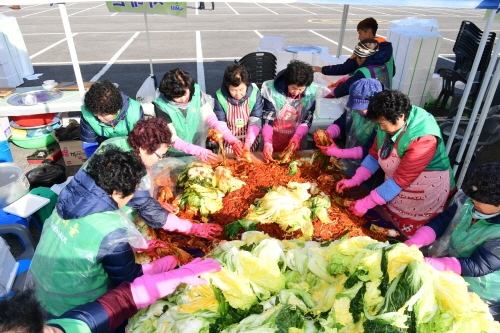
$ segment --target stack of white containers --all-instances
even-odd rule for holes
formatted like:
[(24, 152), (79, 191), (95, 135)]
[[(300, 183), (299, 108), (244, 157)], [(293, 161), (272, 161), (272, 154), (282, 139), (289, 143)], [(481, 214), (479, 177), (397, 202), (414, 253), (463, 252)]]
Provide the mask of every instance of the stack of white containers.
[(34, 70), (25, 45), (24, 40), (17, 22), (16, 18), (7, 16), (0, 14), (0, 87), (15, 87), (24, 83), (23, 78), (34, 73)]
[(412, 104), (423, 107), (427, 101), (430, 88), (436, 86), (432, 81), (439, 78), (432, 79), (439, 52), (442, 38), (435, 19), (426, 19), (408, 18), (401, 20), (390, 22), (387, 38), (393, 45), (396, 73), (393, 79), (393, 89), (396, 89), (408, 95)]
[(7, 244), (4, 239), (0, 237), (0, 298), (5, 297), (10, 291), (19, 267), (19, 263), (15, 261), (11, 253)]

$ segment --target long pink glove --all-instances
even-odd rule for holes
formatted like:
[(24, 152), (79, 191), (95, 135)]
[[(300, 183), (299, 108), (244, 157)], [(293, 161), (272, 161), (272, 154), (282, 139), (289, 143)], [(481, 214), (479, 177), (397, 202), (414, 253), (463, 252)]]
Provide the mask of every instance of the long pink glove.
[(192, 223), (190, 221), (182, 219), (173, 214), (168, 214), (166, 222), (163, 226), (162, 229), (168, 231), (173, 231), (181, 233), (186, 234), (191, 230)]
[(263, 126), (262, 131), (263, 140), (264, 140), (263, 154), (266, 161), (273, 161), (272, 155), (273, 153), (273, 146), (272, 142), (273, 132), (274, 131), (272, 126), (266, 124), (266, 125)]
[(143, 275), (144, 274), (151, 275), (169, 271), (175, 268), (179, 263), (178, 259), (176, 257), (172, 256), (167, 256), (156, 260), (149, 263), (142, 264)]
[(174, 148), (184, 152), (187, 154), (193, 155), (203, 162), (213, 164), (217, 163), (219, 160), (218, 156), (209, 150), (205, 148), (185, 142), (183, 139), (177, 138), (172, 145)]
[(302, 124), (297, 127), (297, 128), (294, 134), (290, 140), (288, 145), (294, 144), (294, 150), (299, 150), (301, 145), (302, 138), (308, 133), (309, 128), (306, 124)]
[(130, 286), (133, 299), (138, 309), (145, 308), (154, 303), (158, 299), (170, 294), (174, 292), (178, 285), (182, 283), (193, 285), (197, 285), (206, 283), (206, 281), (198, 277), (201, 274), (212, 272), (220, 271), (220, 264), (211, 258), (204, 260), (197, 258), (191, 262), (175, 270), (153, 275), (144, 275), (135, 279)]
[(273, 156), (272, 158), (273, 152), (273, 144), (265, 141), (263, 149), (263, 153), (264, 157), (267, 162), (272, 161), (274, 161)]
[(411, 238), (404, 242), (407, 246), (415, 245), (418, 248), (429, 245), (432, 243), (436, 240), (436, 236), (435, 232), (431, 227), (427, 226), (421, 226), (415, 233)]
[(208, 239), (212, 240), (216, 237), (221, 235), (223, 230), (223, 229), (220, 225), (211, 223), (192, 223), (190, 230), (188, 233), (190, 235)]
[(339, 136), (341, 132), (340, 127), (336, 124), (331, 124), (326, 130), (327, 133), (329, 134), (330, 138), (334, 139), (335, 138)]
[(369, 195), (362, 199), (355, 201), (349, 209), (349, 211), (355, 215), (360, 217), (364, 215), (368, 210), (374, 208), (375, 206), (382, 205), (386, 204), (386, 202), (378, 193), (376, 189), (373, 189)]
[(371, 173), (368, 168), (364, 167), (365, 166), (360, 166), (356, 171), (355, 175), (350, 179), (344, 179), (340, 181), (336, 184), (336, 190), (337, 192), (357, 186), (358, 186), (366, 180), (370, 178), (372, 174)]
[(452, 271), (457, 274), (461, 275), (462, 270), (460, 262), (457, 258), (451, 257), (434, 258), (428, 257), (424, 257), (424, 261), (429, 264), (436, 269), (440, 271)]
[(361, 146), (345, 149), (338, 148), (335, 144), (333, 144), (329, 146), (317, 146), (321, 151), (324, 155), (331, 156), (339, 158), (360, 159), (363, 157), (363, 150)]
[(249, 125), (247, 129), (247, 133), (245, 139), (244, 148), (249, 151), (255, 141), (260, 132), (260, 127), (255, 125)]
[(227, 126), (227, 124), (223, 122), (219, 122), (215, 114), (211, 114), (207, 117), (206, 122), (210, 128), (213, 128), (219, 130), (223, 136), (223, 139), (227, 142), (232, 145), (235, 141), (239, 141), (231, 132)]

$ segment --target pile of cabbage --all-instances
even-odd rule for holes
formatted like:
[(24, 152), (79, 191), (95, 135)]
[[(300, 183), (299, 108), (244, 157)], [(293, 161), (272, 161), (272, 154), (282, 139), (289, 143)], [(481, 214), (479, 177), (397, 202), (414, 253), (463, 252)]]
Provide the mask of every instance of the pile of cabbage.
[(385, 332), (402, 332), (437, 333), (441, 332), (488, 333), (500, 332), (500, 324), (494, 321), (485, 303), (475, 294), (467, 292), (467, 285), (463, 278), (451, 272), (439, 272), (424, 262), (421, 252), (415, 246), (409, 247), (401, 243), (393, 245), (376, 241), (368, 237), (357, 237), (323, 243), (288, 240), (279, 241), (259, 232), (251, 231), (243, 234), (242, 240), (221, 243), (210, 255), (221, 263), (222, 271), (201, 275), (209, 282), (204, 285), (194, 286), (182, 285), (172, 294), (141, 311), (130, 320), (126, 331), (130, 333), (160, 332), (165, 333), (216, 333), (259, 332), (302, 333), (324, 332), (328, 333)]
[(191, 211), (196, 215), (200, 215), (204, 217), (215, 212), (223, 208), (222, 199), (225, 194), (241, 188), (246, 183), (234, 177), (233, 178), (231, 171), (223, 166), (219, 166), (214, 169), (211, 165), (200, 162), (192, 162), (178, 177), (177, 187), (185, 188), (179, 199), (179, 206), (181, 210), (187, 211)]

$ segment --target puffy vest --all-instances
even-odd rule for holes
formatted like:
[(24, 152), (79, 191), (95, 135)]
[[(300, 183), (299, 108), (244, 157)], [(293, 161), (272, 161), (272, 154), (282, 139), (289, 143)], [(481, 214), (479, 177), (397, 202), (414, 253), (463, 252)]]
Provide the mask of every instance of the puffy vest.
[[(178, 108), (164, 100), (163, 98), (157, 97), (153, 102), (164, 112), (168, 114), (176, 131), (177, 136), (186, 142), (194, 144), (195, 137), (201, 118), (200, 110), (201, 104), (201, 93), (199, 85), (195, 83), (195, 91), (192, 97), (185, 117), (183, 114)], [(168, 151), (177, 152), (181, 152), (171, 147)]]
[[(455, 188), (455, 182), (452, 169), (445, 148), (442, 138), (440, 129), (433, 116), (423, 109), (413, 105), (407, 120), (407, 129), (401, 136), (398, 143), (397, 150), (398, 156), (402, 158), (408, 147), (413, 140), (426, 135), (434, 135), (437, 139), (437, 149), (432, 159), (428, 165), (424, 170), (429, 171), (438, 171), (449, 170), (450, 174), (450, 189)], [(381, 130), (377, 130), (377, 148), (379, 149), (382, 145), (387, 134)]]
[[(251, 92), (249, 97), (248, 98), (248, 108), (250, 114), (257, 101), (257, 89), (258, 89), (256, 85), (252, 84), (252, 92)], [(216, 93), (216, 97), (224, 111), (227, 115), (228, 106), (228, 102), (226, 98), (223, 94), (220, 88)]]
[[(267, 98), (265, 95), (266, 89), (262, 89), (263, 97), (264, 97), (270, 100), (273, 99), (277, 105), (274, 105), (277, 113), (282, 109), (285, 104), (286, 100), (286, 96), (281, 93), (275, 88), (274, 84), (274, 80), (268, 80), (263, 83), (269, 91), (272, 96), (267, 96), (271, 98)], [(302, 93), (303, 97), (300, 100), (302, 107), (302, 111), (307, 110), (311, 107), (315, 100), (315, 96), (317, 88), (317, 83), (313, 83)]]
[(134, 100), (129, 97), (129, 106), (127, 110), (121, 112), (126, 112), (125, 118), (120, 121), (114, 126), (107, 125), (101, 122), (89, 111), (88, 111), (84, 105), (81, 106), (82, 115), (89, 124), (96, 134), (103, 137), (110, 138), (120, 136), (127, 136), (136, 124), (140, 119), (140, 112), (141, 104)]
[(97, 257), (103, 238), (115, 230), (125, 227), (127, 222), (115, 211), (109, 212), (95, 213), (79, 219), (63, 220), (58, 214), (56, 209), (46, 221), (43, 228), (42, 241), (38, 245), (30, 269), (34, 279), (36, 296), (47, 311), (54, 315), (58, 316), (76, 306), (93, 301), (108, 290), (109, 279), (100, 262), (97, 262)]
[(363, 67), (357, 69), (354, 73), (360, 72), (364, 74), (365, 78), (371, 78), (376, 79), (382, 83), (384, 87), (390, 89), (392, 86), (392, 79), (394, 75), (393, 71), (394, 67), (394, 61), (392, 55), (390, 60), (384, 64), (380, 65), (370, 65)]

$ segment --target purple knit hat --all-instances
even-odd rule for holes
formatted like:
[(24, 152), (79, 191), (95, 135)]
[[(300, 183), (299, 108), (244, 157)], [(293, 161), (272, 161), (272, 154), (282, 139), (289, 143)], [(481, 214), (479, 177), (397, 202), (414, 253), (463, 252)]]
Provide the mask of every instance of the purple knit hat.
[(367, 110), (371, 98), (384, 89), (383, 85), (378, 80), (370, 78), (364, 78), (366, 79), (361, 79), (355, 82), (350, 86), (349, 93), (349, 98), (346, 106), (354, 110)]

